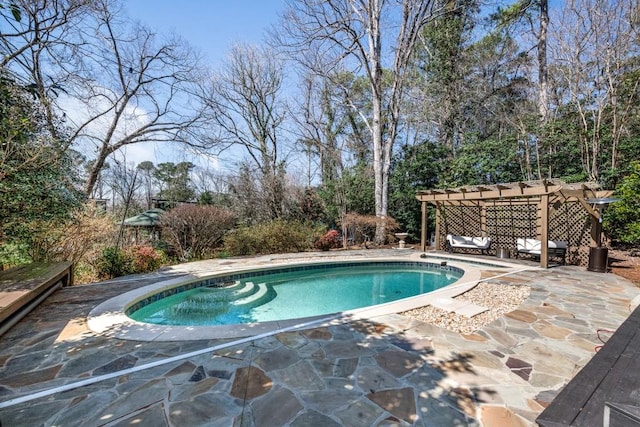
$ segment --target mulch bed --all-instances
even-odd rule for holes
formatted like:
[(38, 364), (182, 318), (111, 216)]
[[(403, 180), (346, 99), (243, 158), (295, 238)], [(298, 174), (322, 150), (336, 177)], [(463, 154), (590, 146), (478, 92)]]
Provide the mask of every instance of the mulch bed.
[(610, 249), (609, 254), (609, 265), (613, 273), (625, 278), (640, 286), (640, 250), (636, 249), (626, 250), (614, 249)]

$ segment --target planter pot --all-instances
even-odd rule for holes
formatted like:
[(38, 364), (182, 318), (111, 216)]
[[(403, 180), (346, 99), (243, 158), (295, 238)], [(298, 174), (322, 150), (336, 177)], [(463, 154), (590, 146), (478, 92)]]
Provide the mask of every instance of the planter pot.
[(501, 258), (510, 258), (510, 250), (506, 248), (497, 248), (496, 253), (496, 257)]

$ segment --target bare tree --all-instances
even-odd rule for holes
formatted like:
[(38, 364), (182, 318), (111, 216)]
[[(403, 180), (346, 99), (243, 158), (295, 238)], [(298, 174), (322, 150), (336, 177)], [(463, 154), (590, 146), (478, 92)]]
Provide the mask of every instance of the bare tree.
[[(556, 25), (552, 25), (554, 41), (552, 52), (556, 76), (559, 81), (558, 90), (563, 93), (564, 100), (573, 106), (580, 120), (579, 140), (582, 146), (584, 168), (591, 180), (598, 180), (601, 152), (605, 143), (604, 132), (607, 127), (611, 136), (610, 142), (611, 164), (612, 169), (617, 168), (618, 146), (621, 138), (627, 133), (634, 106), (638, 98), (638, 79), (632, 79), (629, 84), (633, 87), (625, 89), (627, 96), (622, 96), (621, 89), (631, 62), (639, 52), (636, 24), (632, 21), (638, 12), (636, 1), (583, 0), (568, 0), (562, 9)], [(565, 30), (572, 27), (572, 31)]]
[[(0, 41), (0, 51), (2, 55), (0, 62), (0, 67), (4, 67), (14, 61), (21, 61), (25, 53), (32, 52), (44, 52), (52, 50), (59, 46), (66, 44), (65, 38), (72, 23), (76, 22), (81, 14), (88, 12), (90, 0), (13, 0), (3, 8), (0, 3), (0, 13), (3, 29)], [(24, 62), (20, 64), (26, 69), (30, 69), (29, 65)]]
[[(368, 81), (371, 94), (372, 108), (370, 117), (364, 117), (371, 135), (373, 150), (373, 164), (375, 180), (375, 199), (376, 215), (382, 218), (388, 215), (388, 194), (389, 176), (392, 148), (398, 133), (401, 103), (411, 56), (421, 29), (432, 17), (439, 7), (438, 2), (431, 0), (406, 0), (398, 1), (376, 0), (329, 0), (321, 2), (312, 0), (291, 0), (282, 21), (282, 37), (276, 37), (279, 43), (290, 48), (302, 64), (319, 74), (330, 77), (329, 73), (335, 73), (341, 69), (350, 69), (356, 75), (362, 70)], [(384, 58), (390, 58), (388, 87), (383, 80)], [(386, 236), (383, 224), (376, 232), (376, 242), (383, 242)], [(383, 42), (393, 39), (395, 44), (383, 50)]]
[(143, 184), (143, 183), (138, 177), (139, 170), (131, 163), (127, 163), (125, 159), (114, 159), (113, 165), (109, 167), (106, 179), (111, 189), (111, 192), (114, 199), (114, 207), (117, 203), (121, 208), (128, 210), (134, 204), (136, 208), (142, 205), (141, 200), (137, 200), (136, 194)]
[(325, 184), (337, 179), (340, 175), (343, 165), (342, 151), (346, 149), (346, 135), (350, 120), (349, 112), (345, 111), (343, 100), (336, 96), (336, 89), (332, 87), (330, 80), (312, 74), (308, 74), (304, 77), (301, 89), (302, 95), (291, 115), (295, 122), (298, 135), (298, 142), (309, 155), (318, 157), (321, 183)]
[(11, 71), (39, 100), (43, 107), (49, 130), (54, 138), (61, 140), (58, 112), (52, 98), (60, 92), (68, 78), (67, 65), (76, 63), (74, 57), (69, 55), (68, 48), (74, 40), (78, 40), (72, 33), (74, 28), (91, 9), (89, 0), (14, 0), (6, 7), (0, 9), (0, 53), (2, 57), (0, 67)]
[(140, 172), (142, 184), (144, 188), (144, 196), (146, 204), (146, 209), (151, 209), (152, 205), (153, 192), (154, 186), (154, 172), (156, 169), (155, 165), (150, 161), (143, 161), (136, 166), (136, 169)]
[(285, 113), (282, 102), (283, 66), (274, 52), (247, 45), (236, 45), (231, 50), (222, 70), (214, 79), (213, 90), (209, 100), (210, 111), (213, 123), (221, 130), (218, 143), (224, 146), (242, 146), (250, 161), (245, 165), (259, 171), (262, 190), (268, 197), (271, 217), (279, 217), (282, 212), (284, 164), (279, 152), (282, 144), (280, 140)]
[[(301, 86), (302, 95), (296, 111), (292, 114), (299, 136), (298, 143), (309, 156), (318, 157), (321, 183), (328, 194), (332, 194), (332, 199), (336, 209), (337, 221), (345, 227), (347, 223), (344, 219), (350, 208), (349, 191), (356, 192), (362, 189), (353, 188), (353, 180), (345, 179), (344, 170), (359, 164), (370, 164), (367, 160), (371, 158), (370, 137), (363, 122), (351, 105), (368, 104), (369, 97), (366, 91), (358, 90), (359, 79), (350, 73), (344, 73), (330, 78), (312, 73), (306, 73)], [(346, 247), (347, 232), (346, 227), (343, 231), (343, 243)], [(364, 111), (364, 107), (359, 107), (360, 112)], [(340, 82), (340, 86), (333, 83)]]
[(549, 98), (547, 52), (547, 39), (549, 20), (548, 0), (538, 0), (539, 14), (539, 25), (537, 49), (538, 67), (538, 75), (539, 89), (538, 104), (539, 116), (543, 126), (549, 118)]
[(202, 145), (204, 140), (198, 130), (206, 123), (200, 84), (199, 59), (187, 44), (178, 39), (160, 41), (157, 35), (140, 25), (133, 25), (121, 17), (118, 1), (46, 0), (29, 1), (23, 0), (18, 3), (21, 14), (20, 21), (3, 13), (4, 25), (10, 25), (13, 33), (1, 37), (4, 49), (11, 50), (12, 54), (4, 58), (6, 66), (19, 71), (24, 80), (30, 83), (47, 108), (49, 122), (53, 125), (58, 117), (66, 117), (67, 135), (58, 135), (70, 144), (82, 145), (82, 152), (95, 150), (95, 158), (85, 184), (85, 194), (91, 194), (101, 171), (110, 156), (127, 145), (152, 141)]
[(148, 141), (182, 143), (196, 146), (201, 142), (193, 138), (206, 119), (200, 91), (201, 76), (198, 70), (198, 59), (186, 44), (176, 39), (163, 43), (157, 41), (157, 36), (144, 27), (136, 25), (128, 35), (119, 27), (118, 18), (105, 6), (97, 17), (99, 26), (94, 36), (96, 41), (103, 40), (104, 44), (96, 46), (99, 56), (90, 59), (92, 66), (97, 66), (106, 60), (108, 65), (104, 71), (105, 84), (94, 80), (85, 80), (77, 93), (84, 96), (88, 109), (92, 112), (91, 116), (77, 127), (72, 135), (73, 139), (81, 138), (93, 141), (98, 151), (95, 168), (91, 172), (85, 185), (88, 194), (95, 182), (95, 176), (110, 155), (127, 145)]
[(228, 185), (225, 177), (222, 172), (212, 167), (206, 166), (197, 166), (193, 172), (193, 184), (197, 194), (199, 203), (204, 203), (225, 206), (227, 201), (226, 196), (228, 192)]

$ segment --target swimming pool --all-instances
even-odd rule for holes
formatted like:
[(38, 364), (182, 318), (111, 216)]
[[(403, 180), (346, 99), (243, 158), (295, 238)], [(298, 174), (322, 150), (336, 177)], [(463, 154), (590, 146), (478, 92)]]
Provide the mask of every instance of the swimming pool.
[(201, 326), (206, 325), (230, 325), (304, 318), (340, 312), (387, 303), (431, 292), (453, 283), (462, 276), (463, 271), (455, 267), (419, 262), (396, 262), (336, 263), (263, 270), (208, 279), (193, 283), (188, 287), (171, 288), (146, 298), (129, 307), (126, 314), (136, 321), (161, 325)]
[[(92, 309), (87, 317), (87, 325), (92, 332), (115, 338), (139, 341), (172, 341), (226, 339), (261, 336), (285, 330), (303, 329), (333, 321), (344, 321), (348, 319), (371, 319), (394, 313), (398, 313), (431, 304), (434, 300), (454, 297), (472, 288), (481, 278), (482, 266), (465, 263), (461, 258), (425, 257), (418, 253), (396, 252), (391, 256), (386, 252), (368, 250), (354, 256), (352, 252), (345, 254), (298, 254), (275, 257), (271, 255), (229, 260), (209, 260), (184, 264), (157, 273), (158, 280), (154, 283), (133, 289), (106, 300)], [(302, 269), (312, 271), (327, 265), (355, 268), (382, 263), (388, 265), (400, 262), (408, 266), (418, 264), (422, 269), (440, 270), (450, 274), (463, 274), (456, 282), (433, 291), (394, 301), (332, 314), (301, 318), (225, 325), (165, 325), (142, 322), (132, 319), (131, 314), (149, 304), (167, 297), (202, 286), (232, 286), (237, 281), (251, 281), (256, 285), (264, 282), (259, 276)], [(497, 267), (492, 261), (491, 268)]]

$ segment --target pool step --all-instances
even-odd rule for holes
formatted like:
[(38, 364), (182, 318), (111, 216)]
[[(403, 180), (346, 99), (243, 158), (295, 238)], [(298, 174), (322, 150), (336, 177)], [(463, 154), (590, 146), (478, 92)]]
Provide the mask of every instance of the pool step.
[(240, 281), (237, 281), (235, 285), (223, 288), (204, 288), (199, 292), (189, 297), (188, 300), (203, 303), (218, 303), (231, 301), (237, 298), (250, 295), (256, 291), (255, 286), (251, 283), (247, 283), (243, 285)]
[[(257, 285), (254, 285), (257, 290), (258, 291), (249, 296), (231, 301), (232, 304), (236, 306), (241, 306), (258, 305), (263, 304), (272, 300), (276, 295), (275, 291), (271, 290), (265, 283), (261, 283)], [(254, 284), (251, 282), (247, 282), (249, 283)]]
[(276, 292), (267, 286), (266, 283), (255, 284), (252, 282), (247, 282), (240, 288), (239, 283), (223, 289), (208, 289), (204, 292), (193, 295), (181, 302), (173, 306), (171, 309), (173, 313), (199, 317), (213, 317), (227, 313), (233, 307), (245, 307), (257, 306), (269, 302), (276, 296)]
[(230, 304), (237, 298), (250, 295), (256, 292), (256, 287), (251, 283), (242, 284), (239, 280), (233, 285), (222, 288), (202, 288), (200, 292), (190, 296), (183, 301), (177, 304), (171, 308), (172, 313), (196, 316), (215, 316), (223, 314), (229, 311)]
[(226, 303), (221, 303), (217, 301), (209, 301), (188, 299), (170, 307), (171, 312), (176, 315), (189, 316), (190, 318), (197, 317), (202, 317), (206, 318), (218, 316), (227, 313), (229, 310), (229, 305)]
[(232, 291), (231, 294), (233, 299), (247, 295), (254, 291), (254, 287), (255, 288), (251, 282), (246, 282), (242, 288)]

